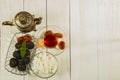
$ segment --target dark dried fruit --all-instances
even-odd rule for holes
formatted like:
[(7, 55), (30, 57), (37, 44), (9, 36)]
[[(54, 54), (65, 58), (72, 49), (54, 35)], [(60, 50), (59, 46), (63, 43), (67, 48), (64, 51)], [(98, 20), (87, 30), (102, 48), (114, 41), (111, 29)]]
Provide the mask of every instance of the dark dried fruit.
[(14, 51), (13, 56), (17, 59), (21, 59), (20, 50), (16, 50), (18, 51)]
[(58, 45), (61, 50), (63, 50), (65, 47), (65, 42), (64, 41), (60, 41), (60, 43)]
[(19, 71), (26, 71), (26, 65), (18, 65), (17, 67)]
[(23, 60), (25, 64), (29, 64), (30, 61), (30, 57), (24, 57)]
[(22, 44), (19, 42), (15, 44), (15, 46), (17, 49), (21, 48)]
[(25, 65), (25, 63), (23, 59), (19, 59), (19, 60), (18, 64), (21, 65)]
[(11, 58), (10, 61), (9, 65), (11, 66), (9, 67), (13, 67), (13, 68), (17, 66), (18, 64), (18, 63), (17, 59), (13, 58)]
[(26, 50), (26, 52), (25, 56), (29, 56), (28, 57), (30, 56), (30, 51), (28, 50)]
[(60, 33), (54, 33), (54, 35), (58, 38), (62, 38), (64, 36)]
[(34, 47), (34, 43), (31, 41), (26, 41), (26, 47), (29, 49), (33, 49)]
[(57, 38), (52, 34), (48, 34), (50, 35), (45, 36), (44, 41), (45, 46), (48, 46), (46, 47), (52, 48), (56, 47), (57, 43), (58, 43)]

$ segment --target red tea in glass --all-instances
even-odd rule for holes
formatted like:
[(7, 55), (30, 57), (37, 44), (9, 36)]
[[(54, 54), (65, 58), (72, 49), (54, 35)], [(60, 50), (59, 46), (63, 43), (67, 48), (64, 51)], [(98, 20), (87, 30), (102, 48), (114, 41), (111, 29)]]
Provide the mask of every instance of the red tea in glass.
[(45, 36), (44, 41), (45, 46), (50, 47), (48, 48), (52, 48), (56, 47), (56, 46), (58, 43), (56, 36), (53, 34), (49, 34)]

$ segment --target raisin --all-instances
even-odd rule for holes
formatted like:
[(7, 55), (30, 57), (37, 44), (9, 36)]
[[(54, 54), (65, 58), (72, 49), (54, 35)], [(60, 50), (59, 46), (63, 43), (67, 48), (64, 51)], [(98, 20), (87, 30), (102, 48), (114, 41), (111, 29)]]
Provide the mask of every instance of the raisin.
[(62, 38), (64, 36), (60, 33), (54, 33), (54, 35), (58, 38)]
[(10, 61), (9, 65), (11, 65), (9, 66), (13, 68), (16, 67), (18, 64), (18, 62), (16, 58), (11, 58)]
[(47, 30), (44, 35), (45, 36), (50, 35), (48, 34), (53, 34), (51, 30)]
[(20, 49), (22, 45), (20, 42), (19, 42), (15, 44), (15, 48)]
[(17, 42), (21, 42), (20, 43), (26, 40), (27, 41), (31, 41), (32, 39), (32, 37), (28, 35), (25, 35), (17, 38)]
[(17, 67), (19, 71), (26, 71), (26, 65), (18, 65)]
[(32, 37), (28, 35), (23, 36), (24, 38), (24, 40), (29, 41), (33, 40), (32, 39)]
[(17, 59), (21, 59), (20, 50), (17, 50), (13, 52), (13, 57), (15, 57)]
[(25, 65), (25, 63), (23, 59), (24, 58), (20, 59), (19, 60), (18, 64), (21, 65)]
[(26, 47), (29, 49), (33, 49), (35, 45), (34, 44), (32, 41), (26, 41)]
[(18, 38), (17, 37), (17, 42), (21, 43), (22, 42), (24, 41), (24, 37), (22, 36)]
[(58, 45), (61, 50), (63, 50), (65, 47), (65, 42), (64, 41), (60, 41), (60, 43)]
[(30, 57), (24, 57), (23, 60), (25, 64), (29, 64), (30, 62)]

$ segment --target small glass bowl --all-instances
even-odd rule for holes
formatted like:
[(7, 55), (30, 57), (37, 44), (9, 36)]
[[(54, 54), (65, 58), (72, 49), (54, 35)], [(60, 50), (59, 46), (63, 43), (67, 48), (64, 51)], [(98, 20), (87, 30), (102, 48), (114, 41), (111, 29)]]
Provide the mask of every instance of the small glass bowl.
[[(18, 37), (26, 35), (26, 34), (19, 32), (20, 33), (15, 33), (11, 41), (6, 55), (5, 64), (5, 68), (7, 71), (17, 75), (27, 75), (25, 74), (29, 73), (30, 68), (30, 64), (29, 63), (26, 67), (26, 71), (19, 71), (16, 66), (15, 68), (10, 67), (9, 63), (11, 58), (13, 58), (13, 52), (16, 50), (15, 45), (17, 43), (17, 39)], [(31, 54), (30, 57), (30, 59), (33, 55), (33, 51), (35, 51), (36, 47), (32, 48), (34, 49), (30, 49)], [(32, 39), (32, 43), (33, 41), (35, 45), (36, 43), (36, 39), (32, 36), (31, 35)], [(29, 34), (28, 33), (28, 35), (29, 35)]]
[(47, 52), (43, 51), (45, 52), (40, 52), (39, 47), (36, 51), (36, 55), (33, 57), (31, 64), (31, 69), (33, 73), (37, 76), (41, 78), (47, 79), (51, 77), (56, 74), (58, 67), (58, 62), (57, 58), (53, 55), (51, 53)]
[[(66, 43), (66, 40), (65, 35), (66, 37), (64, 30), (57, 26), (53, 25), (48, 25), (47, 27), (45, 26), (38, 30), (37, 35), (37, 39), (39, 40), (43, 40), (44, 42), (44, 33), (48, 30), (50, 30), (54, 33), (60, 33), (64, 36), (63, 37), (58, 39), (58, 41), (64, 41)], [(47, 51), (56, 56), (60, 54), (61, 53), (63, 53), (65, 49), (60, 49), (58, 45), (56, 47), (52, 48), (46, 47), (45, 45), (43, 46), (38, 48), (42, 51), (45, 51), (47, 48)], [(66, 44), (64, 45), (66, 46)]]

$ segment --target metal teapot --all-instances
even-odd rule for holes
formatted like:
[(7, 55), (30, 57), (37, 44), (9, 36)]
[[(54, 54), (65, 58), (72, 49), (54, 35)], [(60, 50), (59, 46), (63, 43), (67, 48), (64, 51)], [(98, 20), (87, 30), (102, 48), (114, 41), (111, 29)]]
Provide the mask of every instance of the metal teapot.
[(1, 24), (5, 25), (9, 25), (12, 26), (16, 25), (18, 29), (22, 32), (29, 32), (33, 30), (37, 30), (35, 28), (35, 26), (41, 23), (42, 17), (36, 18), (34, 18), (34, 15), (32, 15), (29, 13), (25, 11), (22, 11), (18, 13), (17, 12), (16, 16), (15, 16), (13, 21), (5, 21)]

